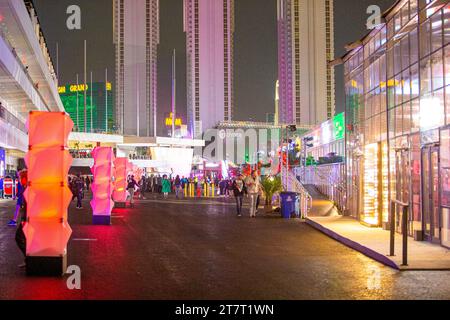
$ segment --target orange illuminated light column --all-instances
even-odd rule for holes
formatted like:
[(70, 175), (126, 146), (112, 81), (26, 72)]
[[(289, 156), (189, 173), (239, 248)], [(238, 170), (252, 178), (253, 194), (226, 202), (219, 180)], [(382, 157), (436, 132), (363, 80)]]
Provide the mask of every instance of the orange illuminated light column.
[(114, 204), (113, 200), (111, 199), (114, 187), (113, 186), (114, 165), (113, 164), (115, 158), (111, 147), (97, 147), (92, 152), (94, 159), (94, 165), (91, 169), (94, 179), (92, 187), (93, 197), (91, 201), (91, 206), (93, 210), (93, 223), (99, 225), (111, 225), (111, 214)]
[(115, 170), (115, 181), (113, 197), (116, 207), (125, 207), (126, 201), (127, 176), (130, 165), (128, 159), (129, 158), (116, 158), (114, 162)]
[(28, 121), (29, 145), (29, 151), (26, 155), (25, 160), (28, 170), (28, 186), (24, 195), (27, 205), (27, 221), (24, 227), (24, 231), (26, 238), (26, 270), (29, 275), (61, 276), (66, 272), (67, 244), (72, 231), (68, 223), (68, 207), (72, 198), (72, 193), (68, 186), (68, 173), (72, 162), (72, 158), (68, 150), (68, 137), (73, 127), (73, 123), (69, 116), (60, 112), (30, 112)]

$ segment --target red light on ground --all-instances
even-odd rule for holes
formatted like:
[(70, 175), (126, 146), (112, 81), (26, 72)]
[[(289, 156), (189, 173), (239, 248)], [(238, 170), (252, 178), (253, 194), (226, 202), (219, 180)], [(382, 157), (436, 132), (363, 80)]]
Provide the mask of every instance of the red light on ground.
[(4, 17), (2, 17), (4, 16), (0, 14), (0, 23), (3, 22)]

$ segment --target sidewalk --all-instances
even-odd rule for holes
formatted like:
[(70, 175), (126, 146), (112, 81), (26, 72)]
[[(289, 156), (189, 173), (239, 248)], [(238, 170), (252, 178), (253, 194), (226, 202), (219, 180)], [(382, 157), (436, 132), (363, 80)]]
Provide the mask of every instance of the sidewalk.
[(352, 218), (340, 216), (328, 217), (318, 217), (313, 215), (308, 217), (306, 222), (313, 227), (342, 243), (362, 253), (367, 256), (395, 269), (402, 270), (450, 270), (450, 251), (440, 246), (426, 242), (418, 242), (411, 238), (408, 239), (408, 266), (402, 266), (402, 236), (396, 233), (395, 244), (395, 257), (389, 257), (390, 232), (379, 228), (370, 228), (362, 225), (356, 220)]

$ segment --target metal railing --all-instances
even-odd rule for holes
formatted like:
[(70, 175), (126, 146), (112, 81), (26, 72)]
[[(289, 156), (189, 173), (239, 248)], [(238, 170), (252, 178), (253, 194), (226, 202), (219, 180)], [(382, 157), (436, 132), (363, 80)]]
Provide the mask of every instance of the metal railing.
[(397, 208), (402, 208), (402, 265), (407, 267), (408, 263), (408, 218), (409, 204), (407, 204), (397, 200), (391, 200), (390, 217), (390, 256), (395, 256), (395, 244), (396, 222), (396, 216)]
[(3, 106), (0, 105), (0, 118), (4, 120), (6, 123), (10, 124), (15, 127), (19, 130), (25, 133), (27, 133), (27, 129), (25, 123), (23, 122), (18, 118), (10, 112)]
[(4, 41), (7, 46), (8, 46), (16, 61), (22, 69), (22, 70), (27, 78), (33, 86), (33, 87), (47, 110), (50, 111), (50, 109), (46, 101), (39, 90), (38, 89), (38, 84), (34, 82), (30, 74), (29, 74), (27, 66), (25, 66), (20, 58), (17, 54), (16, 50), (12, 45), (10, 41), (4, 32), (0, 29), (0, 36)]
[(295, 173), (304, 185), (314, 185), (318, 190), (321, 193), (333, 202), (338, 209), (343, 213), (346, 209), (346, 203), (347, 195), (345, 183), (345, 164), (341, 163), (337, 163), (335, 164), (330, 164), (297, 168)]
[(307, 190), (292, 172), (288, 171), (283, 165), (282, 167), (281, 173), (283, 186), (286, 191), (290, 192), (294, 192), (298, 194), (300, 199), (300, 209), (302, 217), (305, 218), (308, 216), (312, 208), (312, 204), (313, 200), (312, 197)]

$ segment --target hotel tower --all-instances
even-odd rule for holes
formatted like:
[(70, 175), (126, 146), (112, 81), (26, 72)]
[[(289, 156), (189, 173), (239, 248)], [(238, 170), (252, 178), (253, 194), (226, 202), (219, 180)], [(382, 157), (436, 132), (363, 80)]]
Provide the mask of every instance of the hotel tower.
[(141, 136), (145, 137), (156, 136), (157, 96), (157, 50), (159, 42), (159, 0), (114, 0), (114, 41), (116, 49), (116, 90), (115, 109), (117, 125), (120, 132), (125, 135)]
[(334, 47), (333, 0), (277, 0), (278, 39), (279, 45), (278, 59), (279, 79), (279, 92), (280, 96), (279, 107), (279, 121), (283, 124), (294, 124), (308, 126), (313, 126), (321, 123), (334, 116), (335, 100), (334, 69), (327, 64), (334, 59)]
[(186, 34), (187, 56), (187, 92), (188, 126), (192, 137), (196, 138), (207, 130), (215, 127), (220, 122), (231, 121), (233, 116), (233, 66), (234, 26), (234, 0), (184, 0), (184, 30)]

